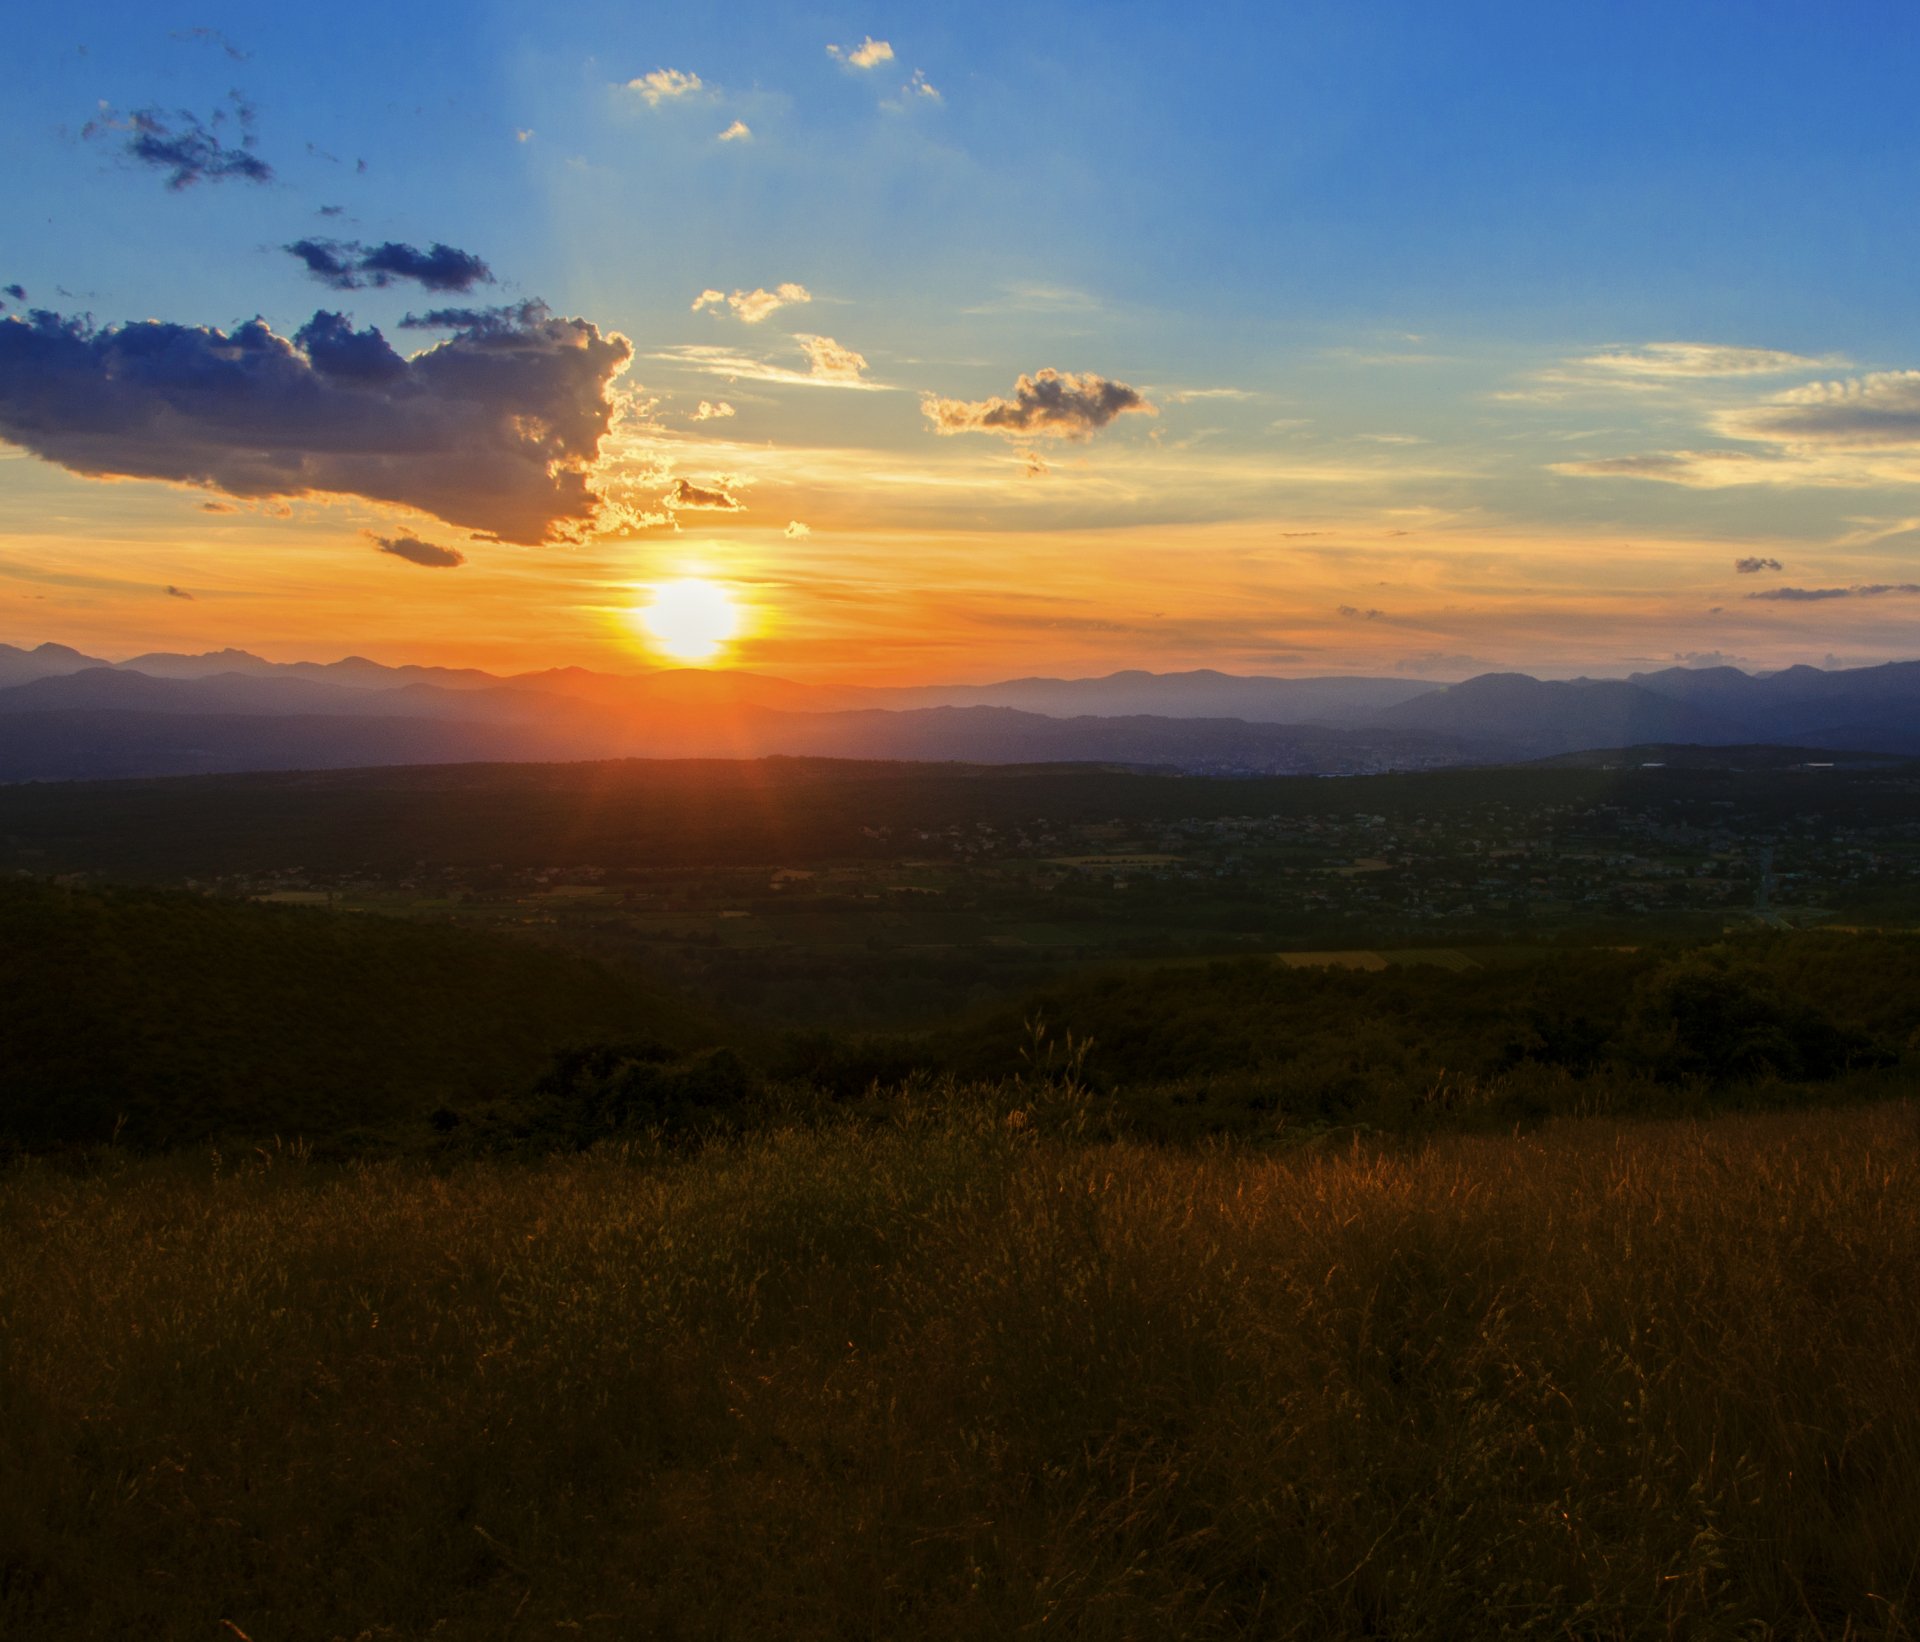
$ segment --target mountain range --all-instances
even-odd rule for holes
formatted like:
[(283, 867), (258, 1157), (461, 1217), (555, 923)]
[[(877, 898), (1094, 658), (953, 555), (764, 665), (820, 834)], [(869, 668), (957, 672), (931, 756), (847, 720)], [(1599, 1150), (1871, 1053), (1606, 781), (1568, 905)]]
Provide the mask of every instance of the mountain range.
[(330, 663), (275, 663), (233, 648), (197, 656), (154, 652), (116, 663), (52, 643), (29, 649), (0, 644), (0, 781), (142, 776), (384, 764), (777, 754), (977, 762), (1090, 761), (1147, 765), (1194, 773), (1344, 773), (1518, 760), (1624, 746), (1780, 744), (1895, 755), (1920, 753), (1920, 661), (1830, 672), (1805, 666), (1754, 676), (1732, 668), (1673, 668), (1620, 679), (1539, 680), (1523, 674), (1489, 674), (1450, 686), (1406, 678), (1237, 676), (1209, 670), (1164, 674), (1130, 670), (1092, 679), (1023, 678), (995, 684), (886, 688), (813, 685), (745, 672), (676, 669), (620, 675), (567, 667), (501, 677), (478, 670), (380, 664), (357, 656)]

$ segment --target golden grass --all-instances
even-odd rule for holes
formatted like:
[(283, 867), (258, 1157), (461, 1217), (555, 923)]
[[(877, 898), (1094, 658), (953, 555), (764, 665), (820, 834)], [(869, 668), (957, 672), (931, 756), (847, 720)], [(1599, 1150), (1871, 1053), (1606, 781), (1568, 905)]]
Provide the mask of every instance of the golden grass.
[(989, 1118), (768, 1135), (678, 1161), (632, 1152), (434, 1174), (406, 1165), (324, 1169), (281, 1157), (129, 1163), (85, 1179), (27, 1165), (0, 1182), (0, 1634), (22, 1637), (285, 1638), (778, 1637), (1910, 1637), (1920, 1589), (1920, 1106), (1903, 1104), (1674, 1124), (1562, 1123), (1538, 1134), (1279, 1157), (1074, 1144)]

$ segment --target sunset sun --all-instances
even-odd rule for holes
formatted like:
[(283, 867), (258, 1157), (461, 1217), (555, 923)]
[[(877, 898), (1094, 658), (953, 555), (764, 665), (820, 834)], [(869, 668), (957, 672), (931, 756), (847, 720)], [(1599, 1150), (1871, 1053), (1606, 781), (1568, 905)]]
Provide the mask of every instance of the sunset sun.
[(713, 660), (739, 632), (743, 621), (740, 606), (730, 591), (715, 582), (700, 578), (688, 578), (658, 584), (653, 588), (651, 602), (635, 610), (635, 619), (654, 649), (678, 661), (697, 664)]

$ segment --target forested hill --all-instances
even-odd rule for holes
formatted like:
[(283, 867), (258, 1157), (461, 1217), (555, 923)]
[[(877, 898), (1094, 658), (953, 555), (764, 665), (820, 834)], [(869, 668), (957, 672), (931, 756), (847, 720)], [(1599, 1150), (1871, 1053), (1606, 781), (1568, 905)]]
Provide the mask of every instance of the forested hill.
[(358, 1127), (421, 1126), (433, 1109), (516, 1094), (536, 1079), (555, 1051), (577, 1043), (646, 1037), (688, 1047), (704, 1037), (699, 1018), (631, 974), (510, 939), (396, 921), (143, 890), (75, 888), (25, 879), (0, 882), (0, 1142), (105, 1141), (117, 1132), (132, 1145), (167, 1145), (223, 1134), (344, 1135)]

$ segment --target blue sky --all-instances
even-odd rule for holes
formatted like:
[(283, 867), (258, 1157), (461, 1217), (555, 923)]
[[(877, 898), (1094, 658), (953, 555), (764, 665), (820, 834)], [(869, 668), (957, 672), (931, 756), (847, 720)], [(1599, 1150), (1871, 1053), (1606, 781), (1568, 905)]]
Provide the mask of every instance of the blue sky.
[[(109, 484), (44, 451), (0, 465), (0, 586), (30, 587), (0, 637), (454, 652), (473, 659), (604, 657), (624, 645), (623, 591), (678, 572), (728, 579), (761, 613), (741, 659), (790, 671), (908, 676), (1205, 664), (1310, 671), (1504, 665), (1609, 671), (1710, 654), (1754, 665), (1909, 654), (1920, 472), (1916, 315), (1919, 18), (1902, 5), (1757, 5), (633, 6), (66, 7), (13, 22), (1, 272), (36, 308), (227, 330), (257, 316), (288, 338), (324, 306), (413, 350), (437, 340), (395, 326), (441, 299), (413, 284), (329, 291), (281, 248), (302, 238), (460, 247), (496, 275), (460, 301), (539, 300), (632, 342), (603, 473), (628, 510), (562, 550), (504, 552), (364, 487), (238, 498), (232, 515), (204, 514), (205, 475)], [(254, 147), (273, 180), (205, 179), (179, 190), (127, 152), (120, 122), (135, 109), (189, 110), (224, 142), (238, 142), (236, 91), (254, 111)], [(1011, 436), (923, 404), (985, 405), (1043, 367), (1128, 386), (1140, 412)], [(449, 575), (372, 557), (367, 536), (436, 526), (467, 560)], [(714, 518), (658, 499), (681, 481), (736, 503)], [(807, 292), (762, 314), (698, 296), (780, 290)], [(1773, 585), (1842, 592), (1821, 600), (1750, 599)], [(1051, 625), (1017, 610), (1020, 595), (1060, 601)], [(431, 614), (466, 610), (471, 632), (446, 639)], [(194, 599), (145, 597), (192, 575)]]

